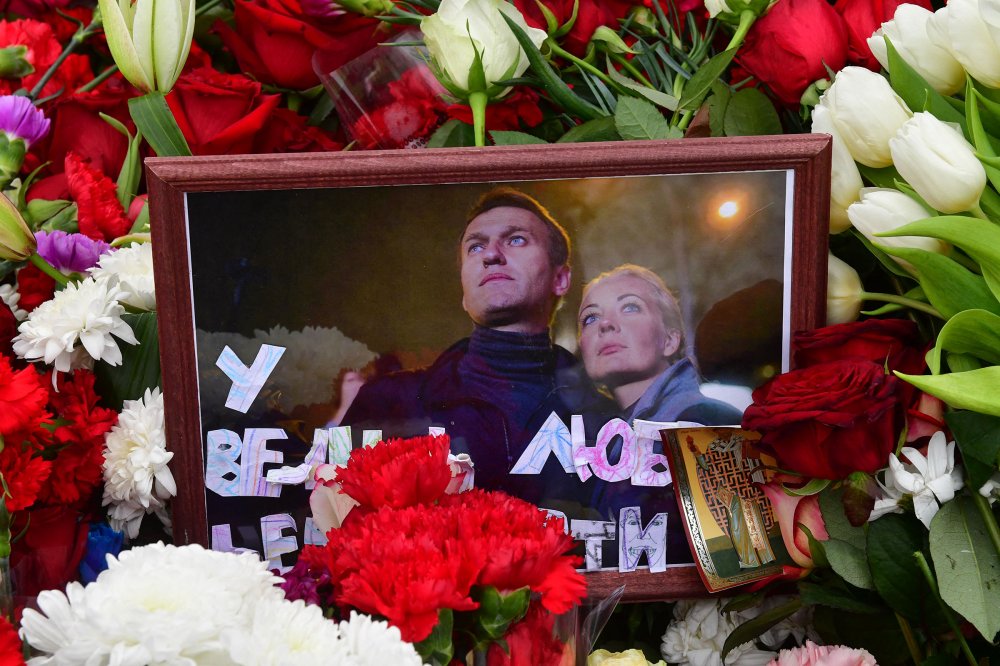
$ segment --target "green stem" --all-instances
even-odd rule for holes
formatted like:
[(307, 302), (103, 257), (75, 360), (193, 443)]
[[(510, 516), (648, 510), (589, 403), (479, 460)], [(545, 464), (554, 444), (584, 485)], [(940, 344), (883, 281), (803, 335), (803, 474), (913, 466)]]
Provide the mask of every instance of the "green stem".
[(47, 70), (42, 77), (28, 94), (29, 99), (34, 101), (65, 60), (93, 33), (100, 24), (92, 21), (89, 25), (79, 28), (68, 42), (58, 57)]
[(990, 506), (988, 499), (979, 493), (977, 488), (970, 488), (972, 497), (983, 520), (994, 547), (998, 554), (1000, 554), (1000, 528), (997, 523)]
[(912, 659), (915, 665), (923, 664), (923, 658), (918, 644), (913, 633), (912, 628), (908, 621), (898, 613), (894, 613), (906, 643)]
[(736, 31), (730, 41), (725, 50), (729, 50), (734, 48), (738, 48), (743, 42), (748, 32), (758, 17), (756, 13), (750, 10), (744, 10), (740, 16), (740, 21)]
[(989, 216), (983, 211), (978, 201), (977, 201), (969, 211), (976, 217), (983, 220), (993, 222)]
[(860, 295), (862, 300), (872, 300), (897, 304), (916, 310), (920, 311), (943, 320), (947, 319), (942, 314), (929, 304), (902, 296), (890, 294), (869, 292), (863, 291)]
[(57, 270), (36, 252), (33, 252), (29, 258), (30, 262), (37, 267), (44, 273), (55, 280), (59, 284), (65, 287), (69, 282), (69, 278)]
[(935, 578), (922, 552), (916, 551), (913, 555), (931, 591), (932, 595), (938, 604), (952, 631), (956, 636), (964, 655), (970, 666), (979, 666), (976, 659), (964, 637), (951, 609), (943, 600), (940, 596)]
[(619, 64), (637, 80), (647, 87), (654, 88), (653, 84), (625, 57), (617, 53), (611, 53), (609, 54), (613, 61)]
[(681, 117), (677, 125), (677, 128), (683, 131), (685, 130), (694, 116), (694, 113), (691, 111), (685, 111), (681, 113)]
[(476, 147), (481, 147), (485, 146), (485, 117), (488, 98), (485, 92), (475, 92), (470, 94), (468, 102), (472, 112), (473, 118), (475, 141)]
[(117, 64), (112, 64), (104, 70), (93, 79), (76, 90), (75, 93), (83, 93), (91, 91), (119, 70)]
[(618, 90), (619, 86), (607, 75), (603, 72), (589, 63), (567, 51), (561, 47), (552, 39), (547, 40), (552, 53), (575, 64), (579, 68), (587, 71), (600, 79), (606, 84)]
[(195, 14), (196, 17), (200, 16), (206, 13), (220, 4), (222, 4), (222, 0), (211, 0), (196, 9)]

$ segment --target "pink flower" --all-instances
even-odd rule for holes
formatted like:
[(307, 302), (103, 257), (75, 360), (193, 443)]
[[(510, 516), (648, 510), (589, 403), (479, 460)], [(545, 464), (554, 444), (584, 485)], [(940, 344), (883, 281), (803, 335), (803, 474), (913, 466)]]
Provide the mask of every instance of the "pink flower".
[(856, 649), (843, 646), (819, 646), (807, 640), (805, 646), (781, 651), (776, 659), (769, 662), (768, 666), (877, 666), (876, 660), (870, 653), (863, 649)]
[(762, 486), (763, 491), (770, 501), (779, 525), (784, 543), (789, 554), (795, 563), (804, 568), (809, 569), (814, 567), (808, 536), (802, 528), (804, 526), (816, 540), (824, 541), (829, 538), (819, 507), (818, 495), (798, 496), (786, 494), (779, 479)]

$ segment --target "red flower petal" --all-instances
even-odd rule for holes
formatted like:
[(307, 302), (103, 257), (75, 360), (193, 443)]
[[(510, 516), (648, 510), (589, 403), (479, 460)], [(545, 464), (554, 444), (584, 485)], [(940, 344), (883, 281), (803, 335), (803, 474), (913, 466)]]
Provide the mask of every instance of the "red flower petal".
[(68, 152), (65, 159), (65, 170), (71, 197), (76, 201), (78, 208), (78, 220), (80, 232), (95, 240), (111, 241), (129, 231), (131, 224), (121, 204), (118, 200), (115, 183), (100, 171), (91, 167), (73, 152)]

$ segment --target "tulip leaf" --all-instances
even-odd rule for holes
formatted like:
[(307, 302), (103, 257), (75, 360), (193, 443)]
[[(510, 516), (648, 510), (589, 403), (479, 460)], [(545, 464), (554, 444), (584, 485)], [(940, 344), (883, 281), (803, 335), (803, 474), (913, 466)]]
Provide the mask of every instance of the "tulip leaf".
[(504, 145), (523, 145), (548, 144), (545, 140), (527, 133), (516, 131), (506, 131), (496, 130), (489, 133), (495, 145), (501, 146)]
[(757, 88), (745, 88), (733, 94), (727, 104), (724, 119), (724, 130), (726, 136), (747, 136), (781, 134), (782, 130), (781, 122), (772, 102)]
[(976, 508), (972, 499), (962, 494), (943, 505), (931, 522), (930, 531), (930, 547), (941, 598), (976, 627), (987, 641), (993, 642), (1000, 631), (1000, 571), (1000, 554), (991, 542), (983, 517)]
[(865, 614), (874, 614), (883, 612), (884, 608), (874, 605), (856, 597), (848, 588), (840, 589), (838, 587), (822, 585), (803, 580), (798, 586), (803, 603), (810, 605), (819, 605), (850, 612)]
[(903, 179), (895, 167), (891, 166), (882, 168), (875, 168), (857, 163), (860, 174), (870, 183), (877, 187), (895, 189), (895, 182)]
[(956, 123), (961, 126), (964, 133), (968, 136), (965, 116), (949, 104), (942, 95), (933, 89), (920, 74), (902, 59), (886, 35), (885, 40), (887, 48), (889, 79), (891, 86), (913, 111), (923, 110), (931, 112), (934, 116), (943, 121)]
[(96, 379), (95, 387), (107, 406), (120, 411), (125, 400), (136, 400), (142, 397), (146, 390), (160, 385), (160, 368), (156, 313), (144, 312), (135, 314), (129, 313), (122, 315), (122, 319), (131, 327), (138, 341), (138, 345), (119, 344), (122, 354), (122, 364), (113, 367), (105, 362), (100, 362), (95, 365), (94, 372)]
[(440, 126), (432, 135), (428, 140), (427, 147), (432, 148), (470, 146), (475, 145), (474, 131), (473, 127), (457, 119), (450, 119)]
[(989, 366), (973, 370), (937, 375), (909, 375), (895, 371), (897, 376), (929, 394), (939, 398), (949, 405), (957, 409), (967, 409), (1000, 417), (1000, 366)]
[(927, 299), (946, 319), (966, 310), (975, 309), (987, 310), (1000, 316), (1000, 304), (989, 289), (984, 278), (974, 273), (955, 261), (943, 255), (918, 248), (906, 248), (878, 246), (882, 251), (905, 260), (914, 266), (918, 272), (919, 280)]
[(720, 656), (724, 664), (727, 655), (734, 649), (753, 640), (774, 626), (791, 616), (802, 607), (802, 600), (794, 597), (785, 603), (763, 612), (757, 616), (745, 622), (734, 629), (726, 639)]
[(129, 110), (138, 130), (146, 139), (158, 156), (190, 156), (191, 152), (186, 140), (168, 106), (162, 93), (152, 92), (143, 96), (132, 98), (128, 101)]
[(678, 105), (678, 99), (673, 96), (641, 84), (623, 75), (613, 66), (612, 62), (608, 58), (607, 63), (607, 72), (609, 76), (614, 82), (639, 96), (653, 103), (670, 111), (676, 110)]
[(738, 48), (733, 48), (717, 54), (698, 68), (685, 85), (679, 104), (678, 109), (693, 111), (699, 107), (715, 81), (719, 80), (722, 75), (731, 62)]
[(984, 365), (973, 356), (966, 354), (951, 352), (946, 352), (946, 362), (951, 373), (964, 372), (979, 369)]
[(962, 462), (968, 476), (969, 483), (973, 491), (977, 490), (991, 478), (996, 469), (1000, 455), (1000, 418), (971, 411), (954, 411), (945, 415), (945, 420), (954, 437), (961, 454)]
[(613, 117), (609, 116), (588, 121), (572, 128), (555, 142), (558, 143), (609, 141), (620, 141), (621, 137), (617, 131)]
[(910, 279), (914, 279), (914, 276), (899, 265), (900, 264), (882, 250), (882, 246), (874, 244), (865, 236), (852, 226), (852, 230), (857, 238), (888, 271), (899, 277)]
[(928, 355), (928, 364), (932, 373), (938, 375), (941, 371), (941, 355), (945, 351), (963, 354), (968, 354), (994, 365), (1000, 364), (1000, 317), (996, 313), (978, 309), (970, 309), (956, 314), (941, 329), (934, 347)]
[(923, 550), (926, 531), (922, 524), (912, 515), (888, 514), (870, 523), (867, 536), (867, 555), (875, 589), (888, 605), (905, 617), (916, 620), (921, 619), (924, 601), (929, 599), (930, 591), (926, 581), (912, 554)]
[(661, 113), (653, 104), (641, 99), (629, 97), (623, 97), (618, 100), (617, 108), (614, 115), (615, 125), (619, 133), (624, 140), (640, 140), (663, 139), (671, 138), (671, 127)]
[[(977, 154), (989, 158), (997, 157), (992, 144), (984, 128), (979, 111), (979, 102), (980, 96), (974, 88), (971, 77), (967, 77), (965, 108), (971, 142), (975, 147)], [(981, 160), (988, 179), (994, 187), (1000, 187), (1000, 170), (990, 164), (985, 160)]]

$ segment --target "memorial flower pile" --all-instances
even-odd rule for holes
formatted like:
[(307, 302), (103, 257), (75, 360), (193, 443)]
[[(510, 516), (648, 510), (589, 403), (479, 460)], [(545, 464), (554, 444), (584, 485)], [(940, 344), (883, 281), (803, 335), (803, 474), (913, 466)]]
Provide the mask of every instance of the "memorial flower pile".
[(328, 531), (326, 546), (306, 546), (283, 587), (290, 597), (306, 599), (340, 615), (354, 609), (388, 619), (429, 663), (444, 665), (475, 650), (486, 655), (487, 664), (557, 664), (573, 658), (575, 646), (561, 644), (553, 634), (556, 616), (574, 609), (586, 592), (584, 577), (576, 569), (581, 559), (569, 554), (574, 542), (565, 532), (562, 519), (551, 517), (533, 505), (505, 494), (474, 489), (452, 495), (446, 492), (454, 474), (448, 464), (449, 437), (442, 435), (379, 442), (374, 446), (353, 451), (346, 466), (337, 471), (334, 483), (358, 504), (338, 526)]

